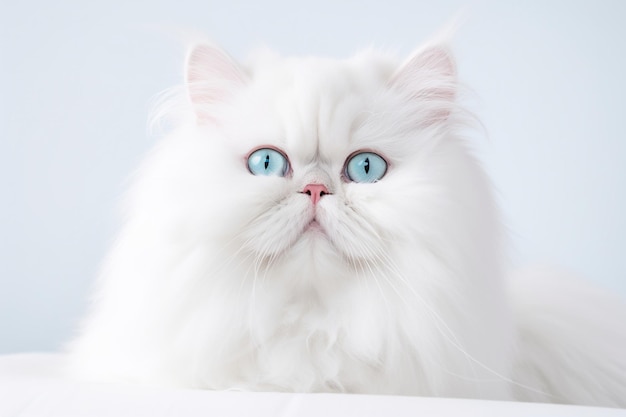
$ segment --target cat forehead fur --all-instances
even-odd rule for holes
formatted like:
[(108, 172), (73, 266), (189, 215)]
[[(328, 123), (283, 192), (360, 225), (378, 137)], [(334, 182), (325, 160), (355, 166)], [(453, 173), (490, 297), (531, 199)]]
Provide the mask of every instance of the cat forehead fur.
[[(274, 55), (257, 56), (246, 69), (250, 77), (247, 87), (234, 97), (236, 112), (235, 119), (230, 121), (241, 129), (242, 143), (246, 146), (257, 144), (259, 140), (266, 140), (267, 144), (284, 147), (295, 164), (306, 164), (316, 159), (329, 162), (348, 151), (369, 145), (364, 137), (360, 144), (354, 134), (365, 116), (375, 110), (374, 104), (381, 99), (397, 66), (392, 59), (371, 49), (347, 60), (336, 60), (313, 57), (284, 59)], [(255, 119), (255, 123), (237, 123), (241, 116)], [(250, 138), (247, 143), (244, 138)]]

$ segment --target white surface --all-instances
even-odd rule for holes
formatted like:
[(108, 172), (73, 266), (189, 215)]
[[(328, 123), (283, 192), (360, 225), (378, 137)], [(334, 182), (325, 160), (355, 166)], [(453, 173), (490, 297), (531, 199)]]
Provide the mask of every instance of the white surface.
[(0, 417), (73, 416), (132, 416), (136, 417), (197, 416), (269, 416), (273, 417), (342, 416), (372, 417), (377, 416), (482, 416), (506, 417), (527, 416), (581, 417), (626, 416), (626, 410), (542, 404), (450, 399), (385, 396), (371, 396), (347, 394), (299, 394), (277, 393), (223, 392), (158, 388), (116, 384), (81, 383), (68, 380), (62, 376), (63, 356), (56, 354), (20, 354), (0, 356)]
[(427, 0), (309, 0), (293, 2), (282, 0), (196, 0), (108, 1), (38, 0), (0, 2), (0, 307), (0, 352), (53, 350), (68, 339), (86, 304), (87, 290), (115, 232), (114, 209), (127, 177), (153, 142), (147, 139), (145, 125), (151, 97), (182, 80), (182, 53), (169, 34), (170, 27), (195, 28), (213, 38), (237, 58), (245, 58), (247, 52), (263, 42), (283, 54), (311, 54), (344, 57), (372, 44), (397, 50), (400, 57), (408, 53), (464, 7), (469, 13), (455, 41), (461, 80), (474, 92), (476, 99), (472, 109), (484, 123), (490, 140), (478, 139), (475, 144), (497, 186), (509, 228), (514, 236), (516, 265), (547, 259), (626, 296), (626, 215), (626, 141), (624, 135), (626, 84), (626, 2), (622, 0), (579, 1)]

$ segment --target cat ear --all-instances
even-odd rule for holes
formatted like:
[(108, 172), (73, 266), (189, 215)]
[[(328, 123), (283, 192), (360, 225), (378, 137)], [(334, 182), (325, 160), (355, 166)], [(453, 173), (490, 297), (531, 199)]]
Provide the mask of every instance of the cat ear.
[(215, 105), (227, 101), (236, 89), (246, 84), (246, 76), (237, 63), (226, 53), (219, 48), (207, 43), (193, 45), (187, 56), (185, 76), (185, 82), (189, 98), (194, 108), (199, 123), (215, 122)]
[(457, 90), (456, 66), (449, 49), (446, 45), (428, 45), (415, 52), (410, 59), (404, 63), (391, 79), (391, 86), (405, 94), (408, 100), (419, 105), (422, 120), (427, 126), (447, 120), (454, 106)]

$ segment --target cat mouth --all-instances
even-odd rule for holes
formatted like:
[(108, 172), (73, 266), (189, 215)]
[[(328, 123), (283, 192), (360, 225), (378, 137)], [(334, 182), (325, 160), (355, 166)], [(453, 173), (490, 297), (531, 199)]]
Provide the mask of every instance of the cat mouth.
[(322, 225), (317, 219), (315, 216), (305, 227), (303, 231), (303, 234), (313, 233), (318, 234), (326, 235), (326, 233), (325, 229)]

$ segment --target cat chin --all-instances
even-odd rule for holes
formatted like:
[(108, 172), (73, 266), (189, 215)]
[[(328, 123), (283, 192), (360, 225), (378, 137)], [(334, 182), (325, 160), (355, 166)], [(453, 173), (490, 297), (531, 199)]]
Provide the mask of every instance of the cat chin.
[(363, 265), (371, 265), (377, 262), (359, 253), (350, 250), (350, 247), (344, 247), (341, 242), (346, 239), (339, 234), (337, 230), (333, 230), (330, 225), (326, 225), (322, 222), (314, 218), (305, 225), (294, 240), (287, 246), (280, 251), (270, 256), (270, 258), (279, 259), (288, 258), (295, 259), (299, 259), (301, 254), (303, 264), (312, 261), (316, 264), (314, 269), (325, 267), (333, 263), (336, 267), (349, 272), (353, 272), (359, 269)]
[[(292, 211), (290, 216), (283, 216), (289, 219), (286, 223), (277, 221), (267, 221), (261, 224), (262, 229), (251, 228), (245, 236), (247, 243), (257, 259), (263, 259), (270, 264), (287, 257), (292, 257), (295, 252), (304, 251), (309, 256), (314, 256), (319, 262), (325, 262), (330, 252), (334, 258), (339, 252), (348, 260), (350, 254), (343, 250), (337, 241), (338, 233), (338, 225), (328, 221), (324, 210), (316, 209), (292, 202)], [(261, 232), (272, 228), (274, 233)]]
[(290, 245), (281, 253), (281, 257), (292, 257), (300, 253), (310, 259), (316, 259), (316, 261), (323, 263), (327, 261), (330, 253), (334, 258), (338, 252), (338, 248), (336, 248), (330, 238), (326, 228), (314, 219), (306, 224), (294, 242)]

